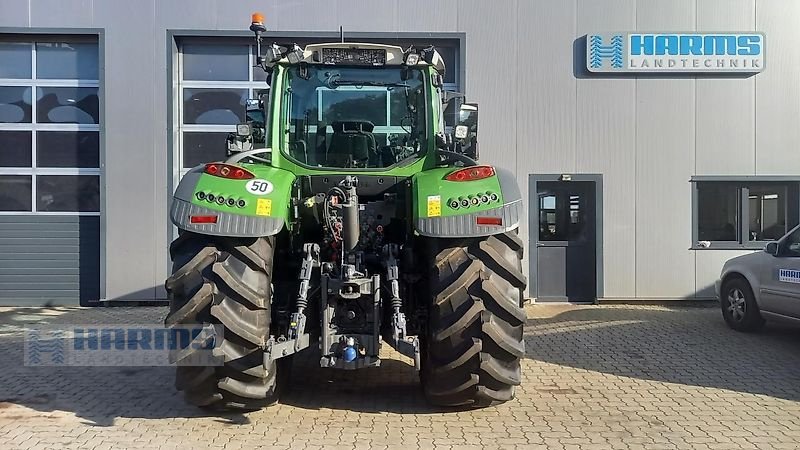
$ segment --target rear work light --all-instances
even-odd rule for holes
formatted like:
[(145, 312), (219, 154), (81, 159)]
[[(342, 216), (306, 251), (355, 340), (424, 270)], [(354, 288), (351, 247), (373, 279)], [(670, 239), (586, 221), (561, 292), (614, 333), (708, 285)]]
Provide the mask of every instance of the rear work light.
[(446, 180), (459, 182), (464, 181), (473, 181), (487, 178), (495, 175), (495, 169), (490, 166), (481, 165), (469, 167), (452, 172), (445, 177)]
[(252, 179), (255, 177), (253, 173), (243, 168), (222, 163), (210, 163), (205, 165), (204, 172), (207, 174), (224, 178), (237, 180)]
[(493, 226), (502, 226), (502, 217), (480, 217), (480, 216), (476, 218), (476, 225)]
[(190, 223), (195, 224), (216, 224), (219, 216), (213, 215), (194, 215), (190, 217)]

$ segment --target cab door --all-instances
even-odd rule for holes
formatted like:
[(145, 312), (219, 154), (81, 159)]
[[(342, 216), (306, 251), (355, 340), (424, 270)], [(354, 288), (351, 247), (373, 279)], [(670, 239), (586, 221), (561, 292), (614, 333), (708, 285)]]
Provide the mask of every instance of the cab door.
[(767, 260), (762, 272), (761, 281), (761, 299), (762, 307), (765, 311), (791, 317), (800, 318), (800, 225), (778, 242), (778, 249), (775, 255)]

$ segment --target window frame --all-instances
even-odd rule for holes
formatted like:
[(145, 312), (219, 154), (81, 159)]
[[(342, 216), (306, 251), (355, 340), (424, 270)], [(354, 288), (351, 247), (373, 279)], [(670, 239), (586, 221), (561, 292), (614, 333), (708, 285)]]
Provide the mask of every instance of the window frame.
[[(695, 176), (690, 179), (691, 187), (692, 215), (692, 235), (691, 250), (761, 250), (769, 240), (749, 241), (750, 227), (749, 185), (757, 183), (769, 183), (782, 184), (786, 194), (786, 233), (792, 230), (800, 221), (800, 177), (794, 176)], [(739, 206), (738, 229), (739, 237), (737, 241), (711, 241), (709, 246), (701, 246), (699, 240), (699, 192), (701, 183), (725, 184), (735, 188), (739, 197)], [(793, 188), (797, 194), (797, 203), (791, 207), (789, 202), (791, 197), (790, 193)]]
[[(247, 91), (247, 99), (255, 98), (258, 92), (270, 89), (269, 80), (257, 80), (254, 74), (255, 70), (260, 70), (255, 67), (255, 48), (253, 44), (225, 39), (215, 41), (187, 39), (177, 43), (177, 78), (176, 82), (177, 96), (177, 110), (178, 114), (175, 121), (177, 137), (174, 166), (181, 179), (193, 167), (184, 167), (184, 133), (190, 132), (197, 133), (228, 133), (236, 131), (236, 124), (229, 125), (211, 124), (188, 124), (184, 123), (185, 110), (184, 105), (185, 98), (184, 94), (186, 89), (238, 89)], [(183, 49), (185, 45), (215, 45), (248, 46), (248, 62), (249, 68), (247, 80), (228, 81), (220, 80), (184, 80), (184, 53)], [(224, 152), (224, 147), (220, 147)]]
[[(0, 28), (0, 42), (12, 42), (26, 44), (31, 48), (31, 69), (30, 78), (0, 78), (0, 86), (11, 86), (30, 87), (35, 93), (38, 88), (67, 87), (84, 87), (97, 89), (98, 105), (98, 124), (42, 123), (37, 122), (38, 101), (31, 100), (31, 123), (0, 123), (0, 131), (25, 131), (31, 133), (31, 164), (27, 167), (0, 167), (0, 175), (16, 175), (31, 177), (31, 211), (0, 211), (0, 216), (39, 215), (68, 216), (101, 216), (104, 208), (104, 191), (105, 181), (103, 175), (105, 141), (104, 136), (104, 102), (102, 85), (103, 57), (102, 32), (87, 33), (82, 32), (75, 34), (56, 32), (52, 34), (27, 30), (23, 33), (8, 33)], [(98, 177), (99, 191), (98, 211), (37, 211), (37, 177), (49, 175), (84, 175)], [(42, 131), (47, 132), (52, 131), (75, 132), (86, 131), (98, 133), (99, 150), (98, 167), (94, 168), (62, 167), (38, 167), (37, 154), (37, 133)], [(93, 80), (83, 79), (63, 79), (37, 78), (37, 43), (60, 43), (60, 42), (83, 43), (93, 44), (97, 47), (98, 57), (98, 78)]]

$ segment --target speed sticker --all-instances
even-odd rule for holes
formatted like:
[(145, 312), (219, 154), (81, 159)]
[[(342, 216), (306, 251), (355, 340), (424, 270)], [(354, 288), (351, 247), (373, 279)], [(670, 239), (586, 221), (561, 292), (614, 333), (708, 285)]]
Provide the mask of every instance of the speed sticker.
[(259, 179), (254, 179), (247, 182), (246, 186), (246, 190), (250, 193), (254, 195), (267, 195), (273, 191), (273, 184), (267, 180)]

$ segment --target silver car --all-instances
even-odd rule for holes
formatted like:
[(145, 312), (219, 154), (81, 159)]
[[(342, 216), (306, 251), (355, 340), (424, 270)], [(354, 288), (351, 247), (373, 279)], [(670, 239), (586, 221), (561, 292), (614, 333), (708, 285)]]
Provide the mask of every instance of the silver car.
[(778, 241), (768, 243), (763, 251), (734, 258), (725, 263), (715, 287), (721, 306), (724, 319), (731, 328), (741, 331), (749, 331), (759, 329), (767, 319), (776, 319), (789, 320), (800, 324), (800, 226), (797, 226)]

